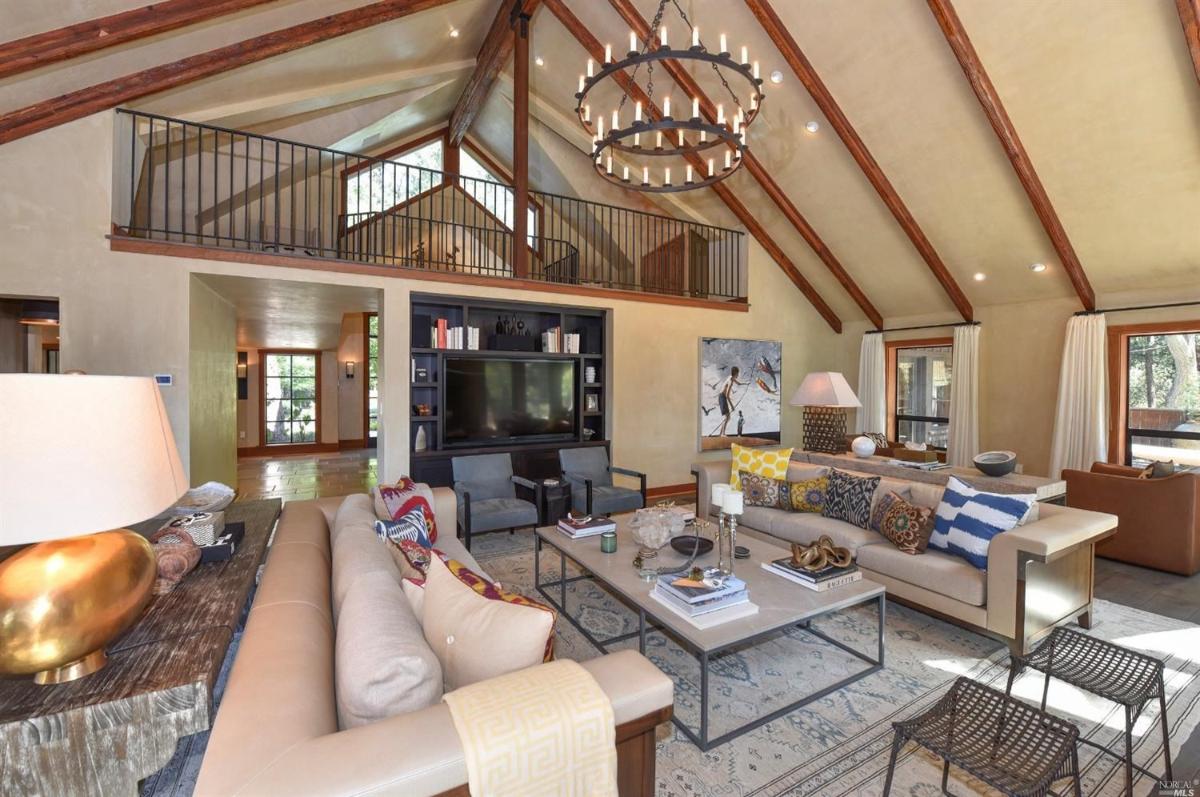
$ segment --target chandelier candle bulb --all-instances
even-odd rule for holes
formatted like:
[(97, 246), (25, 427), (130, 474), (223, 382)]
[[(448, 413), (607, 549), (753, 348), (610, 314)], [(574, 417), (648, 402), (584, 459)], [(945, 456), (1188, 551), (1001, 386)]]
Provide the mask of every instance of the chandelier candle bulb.
[(629, 51), (632, 53), (637, 51), (637, 38), (635, 32), (631, 30), (629, 35), (630, 39), (630, 46)]
[(623, 181), (628, 182), (629, 180), (629, 168), (627, 164), (623, 168)]
[(584, 122), (591, 122), (590, 111), (590, 105), (584, 105)]
[(662, 131), (658, 131), (656, 135), (656, 148), (661, 150), (663, 147), (663, 135)]
[(713, 177), (715, 173), (714, 166), (714, 159), (709, 157), (708, 162), (708, 176)]
[(759, 63), (756, 59), (753, 64), (753, 76), (755, 80), (760, 80), (760, 68)]
[(641, 101), (637, 101), (635, 107), (635, 121), (640, 122), (642, 121), (642, 105)]
[(692, 118), (699, 118), (700, 115), (699, 110), (699, 99), (693, 96), (692, 103)]
[(649, 170), (648, 166), (643, 166), (643, 178), (642, 185), (649, 185)]
[(741, 49), (741, 64), (749, 64), (748, 51), (748, 46), (743, 45)]
[(582, 94), (584, 90), (585, 84), (585, 76), (581, 74), (579, 77), (579, 93)]
[(725, 151), (725, 161), (724, 168), (728, 171), (731, 167), (731, 152), (728, 148)]
[(634, 140), (634, 148), (640, 148), (640, 133), (635, 133)]
[(707, 132), (703, 130), (700, 133), (700, 143), (707, 143)]
[(590, 57), (587, 61), (587, 65), (586, 74), (587, 78), (592, 78), (594, 75), (594, 61)]
[(725, 123), (725, 119), (723, 107), (723, 104), (718, 104), (717, 109), (717, 121), (718, 125), (722, 125)]
[(597, 121), (597, 132), (598, 138), (604, 138), (604, 121), (602, 116), (598, 116)]
[(612, 63), (612, 44), (605, 44), (605, 54), (604, 61), (606, 65)]
[(614, 109), (612, 113), (612, 130), (616, 130), (620, 128), (619, 119), (619, 115), (618, 110)]
[(678, 141), (680, 149), (685, 147), (685, 135), (684, 130), (680, 129), (678, 132)]
[(664, 167), (664, 185), (671, 185), (670, 167)]
[(686, 165), (686, 183), (689, 183), (693, 182), (693, 168), (691, 164)]
[(671, 116), (671, 112), (670, 105), (671, 107), (670, 97), (668, 96), (664, 98), (663, 112), (663, 116), (668, 118)]
[(610, 154), (607, 158), (606, 169), (607, 173), (611, 175), (613, 171), (612, 157)]
[(728, 51), (727, 44), (727, 37), (725, 33), (721, 33), (719, 38), (720, 42), (720, 53), (725, 53)]
[(667, 29), (665, 25), (660, 27), (660, 46), (664, 48), (668, 47), (668, 38)]
[(700, 44), (698, 27), (692, 27), (692, 47), (698, 48)]

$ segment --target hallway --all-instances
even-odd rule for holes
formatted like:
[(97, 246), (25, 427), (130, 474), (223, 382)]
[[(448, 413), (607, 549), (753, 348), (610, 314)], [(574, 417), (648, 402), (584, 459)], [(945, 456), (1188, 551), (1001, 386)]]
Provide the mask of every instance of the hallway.
[(375, 449), (358, 449), (331, 453), (268, 457), (248, 457), (239, 459), (237, 487), (239, 500), (252, 500), (266, 498), (281, 498), (283, 502), (349, 494), (368, 491), (377, 481), (377, 458)]

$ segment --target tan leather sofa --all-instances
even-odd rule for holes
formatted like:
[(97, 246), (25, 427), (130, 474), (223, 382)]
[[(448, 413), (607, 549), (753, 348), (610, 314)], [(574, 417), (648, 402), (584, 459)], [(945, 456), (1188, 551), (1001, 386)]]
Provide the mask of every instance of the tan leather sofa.
[(1119, 518), (1117, 533), (1097, 546), (1097, 554), (1102, 557), (1187, 576), (1200, 572), (1200, 475), (1193, 473), (1179, 473), (1155, 479), (1139, 479), (1141, 469), (1098, 462), (1089, 471), (1063, 470), (1063, 477), (1067, 484), (1067, 506), (1111, 513)]
[[(197, 783), (196, 795), (219, 797), (238, 795), (342, 795), (393, 794), (411, 797), (446, 794), (467, 795), (464, 753), (445, 703), (344, 731), (338, 730), (334, 680), (334, 628), (331, 604), (330, 526), (342, 498), (289, 503), (283, 510), (207, 747)], [(669, 718), (673, 701), (673, 682), (635, 651), (623, 651), (583, 662), (611, 699), (617, 725), (620, 794), (651, 795), (654, 790), (655, 727)], [(438, 528), (455, 530), (455, 498), (452, 490), (434, 489)], [(439, 536), (438, 547), (474, 569), (479, 565), (456, 539)]]
[[(959, 557), (932, 550), (916, 556), (903, 553), (879, 533), (819, 515), (748, 506), (739, 521), (739, 530), (751, 529), (789, 543), (811, 544), (822, 535), (829, 535), (837, 545), (851, 549), (864, 576), (885, 586), (889, 597), (1005, 641), (1014, 650), (1025, 652), (1056, 625), (1074, 619), (1088, 627), (1093, 593), (1093, 548), (1113, 530), (1117, 519), (1111, 515), (1039, 503), (1037, 519), (994, 538), (989, 549), (987, 571), (980, 571)], [(730, 480), (730, 459), (726, 458), (696, 463), (693, 468), (705, 513), (714, 514), (707, 501), (713, 482)], [(914, 503), (936, 509), (944, 489), (938, 485), (883, 478), (876, 494), (907, 486)], [(788, 479), (795, 481), (812, 478), (815, 466), (795, 458), (805, 456), (799, 451), (789, 465)]]

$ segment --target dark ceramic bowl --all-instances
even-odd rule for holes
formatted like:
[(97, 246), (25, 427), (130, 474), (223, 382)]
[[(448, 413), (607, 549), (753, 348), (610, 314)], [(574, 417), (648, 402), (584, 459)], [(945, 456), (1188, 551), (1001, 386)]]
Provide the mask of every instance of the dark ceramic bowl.
[(981, 453), (974, 457), (973, 463), (977, 469), (989, 476), (1000, 477), (1010, 474), (1015, 470), (1017, 463), (1016, 453), (1009, 451), (990, 451)]
[(671, 539), (670, 544), (673, 549), (680, 553), (688, 556), (692, 556), (693, 548), (698, 545), (698, 555), (702, 555), (710, 552), (713, 548), (713, 544), (712, 540), (692, 535), (681, 535)]

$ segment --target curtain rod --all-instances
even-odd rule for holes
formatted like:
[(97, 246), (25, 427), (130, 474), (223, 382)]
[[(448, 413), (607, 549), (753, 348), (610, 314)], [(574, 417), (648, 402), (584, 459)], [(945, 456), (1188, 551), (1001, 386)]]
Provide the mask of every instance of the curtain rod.
[(1075, 316), (1095, 315), (1100, 314), (1126, 312), (1144, 310), (1164, 309), (1168, 308), (1194, 306), (1200, 305), (1200, 300), (1196, 301), (1190, 301), (1141, 306), (1132, 306), (1108, 309), (1084, 310), (1074, 313)]
[(982, 324), (978, 321), (964, 321), (962, 322), (953, 322), (938, 324), (932, 324), (886, 329), (875, 329), (869, 330), (864, 334), (882, 334), (892, 332), (912, 331), (930, 329), (950, 327), (971, 326), (977, 326)]

